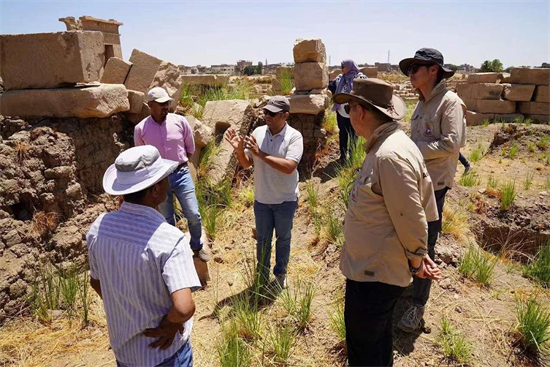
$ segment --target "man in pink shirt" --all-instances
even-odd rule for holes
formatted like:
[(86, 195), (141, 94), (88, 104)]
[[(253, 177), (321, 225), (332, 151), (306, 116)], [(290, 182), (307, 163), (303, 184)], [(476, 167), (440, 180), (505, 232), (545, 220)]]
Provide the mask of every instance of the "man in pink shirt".
[(147, 100), (152, 114), (135, 126), (134, 135), (135, 146), (144, 145), (151, 145), (157, 148), (163, 158), (179, 162), (177, 169), (169, 177), (170, 187), (166, 201), (159, 206), (159, 210), (165, 217), (169, 224), (175, 225), (173, 202), (173, 194), (175, 194), (182, 208), (183, 213), (188, 222), (191, 237), (190, 246), (194, 253), (202, 260), (206, 262), (210, 258), (209, 254), (201, 241), (201, 218), (198, 207), (194, 184), (189, 171), (188, 162), (188, 156), (194, 153), (195, 149), (192, 130), (187, 120), (182, 116), (168, 112), (172, 99), (162, 87), (154, 87), (147, 93)]

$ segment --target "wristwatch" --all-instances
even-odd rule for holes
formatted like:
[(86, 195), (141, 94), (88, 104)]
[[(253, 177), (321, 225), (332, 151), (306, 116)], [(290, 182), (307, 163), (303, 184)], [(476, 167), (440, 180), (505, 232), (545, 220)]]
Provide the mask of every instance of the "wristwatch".
[(422, 262), (418, 268), (413, 267), (409, 262), (409, 270), (414, 277), (418, 272), (420, 269), (422, 265)]

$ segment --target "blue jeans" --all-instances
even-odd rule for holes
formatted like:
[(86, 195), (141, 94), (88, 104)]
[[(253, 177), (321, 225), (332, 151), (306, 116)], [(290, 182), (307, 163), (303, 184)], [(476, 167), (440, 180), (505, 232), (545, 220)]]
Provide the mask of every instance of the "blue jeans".
[(274, 229), (276, 236), (276, 263), (273, 271), (275, 275), (285, 275), (290, 255), (291, 232), (293, 225), (293, 220), (297, 205), (297, 201), (289, 201), (278, 204), (264, 204), (254, 201), (254, 208), (257, 236), (257, 258), (258, 264), (257, 269), (262, 284), (265, 284), (269, 278), (272, 239)]
[(199, 250), (204, 246), (200, 239), (202, 231), (201, 221), (201, 217), (196, 196), (194, 183), (190, 174), (188, 166), (184, 166), (179, 170), (169, 175), (170, 188), (165, 202), (159, 205), (159, 210), (166, 219), (168, 223), (175, 226), (173, 198), (173, 194), (175, 194), (181, 206), (185, 218), (187, 219), (191, 238), (190, 243), (191, 250)]
[(167, 359), (157, 366), (160, 367), (193, 367), (193, 356), (191, 342), (187, 341), (173, 356)]
[[(159, 367), (193, 367), (193, 356), (191, 342), (188, 340), (176, 353), (156, 366)], [(117, 366), (120, 367), (121, 365), (117, 360)]]

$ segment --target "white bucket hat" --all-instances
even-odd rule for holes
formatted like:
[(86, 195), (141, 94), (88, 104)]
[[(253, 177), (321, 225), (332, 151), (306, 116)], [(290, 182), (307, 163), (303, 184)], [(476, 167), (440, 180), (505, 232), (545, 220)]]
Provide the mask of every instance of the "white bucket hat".
[(106, 171), (103, 178), (103, 187), (106, 192), (111, 195), (124, 195), (138, 192), (152, 186), (162, 180), (177, 168), (178, 162), (162, 159), (156, 147), (149, 145), (145, 145), (128, 149), (120, 154), (112, 165)]

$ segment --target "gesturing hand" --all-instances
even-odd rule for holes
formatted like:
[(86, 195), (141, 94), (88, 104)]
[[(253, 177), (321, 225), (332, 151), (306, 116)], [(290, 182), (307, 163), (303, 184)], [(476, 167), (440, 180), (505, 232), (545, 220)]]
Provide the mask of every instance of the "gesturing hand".
[(260, 150), (258, 145), (254, 136), (246, 136), (245, 139), (245, 146), (253, 155), (258, 156), (260, 155)]
[(244, 140), (241, 136), (236, 133), (234, 129), (230, 128), (231, 129), (228, 129), (225, 136), (225, 140), (237, 151), (244, 151)]
[(425, 255), (420, 268), (415, 277), (435, 280), (439, 280), (443, 277), (441, 271), (428, 255)]
[(155, 348), (166, 349), (171, 346), (177, 332), (183, 333), (184, 330), (183, 323), (172, 323), (167, 320), (167, 316), (164, 316), (160, 323), (158, 327), (146, 329), (143, 333), (143, 335), (153, 338), (159, 338), (148, 346), (151, 348)]

